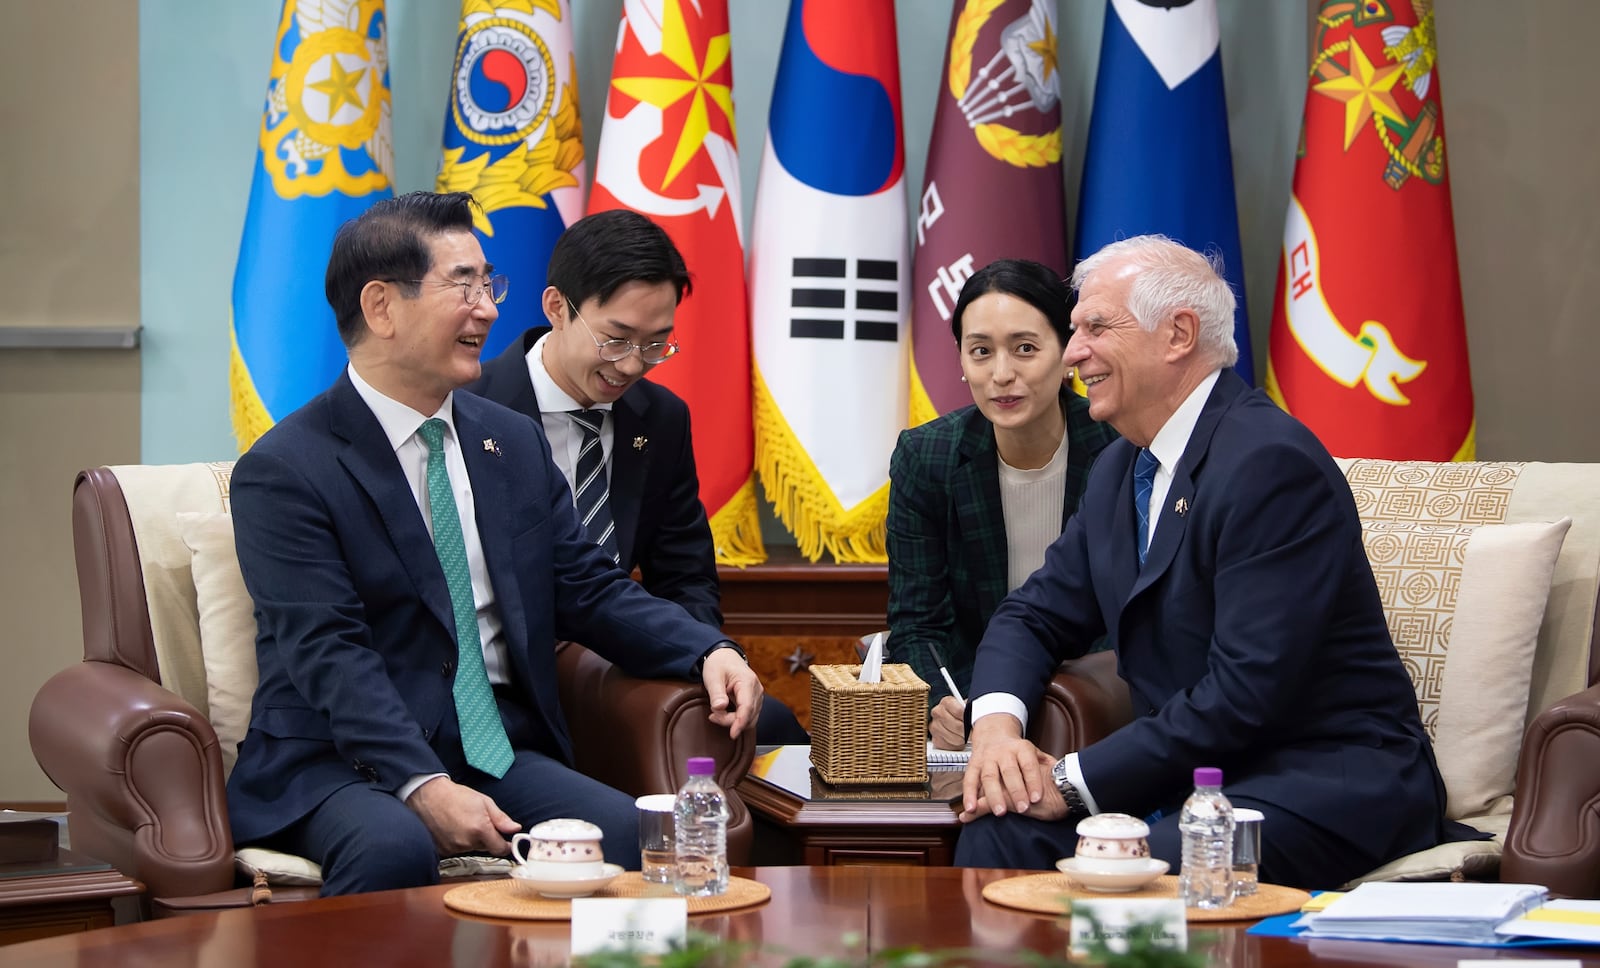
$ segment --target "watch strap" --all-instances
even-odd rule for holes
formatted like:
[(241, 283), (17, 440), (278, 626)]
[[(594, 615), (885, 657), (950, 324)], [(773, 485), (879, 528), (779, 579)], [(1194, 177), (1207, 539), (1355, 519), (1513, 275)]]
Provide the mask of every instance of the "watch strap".
[(730, 649), (736, 652), (740, 658), (748, 664), (748, 657), (746, 652), (736, 643), (731, 640), (725, 639), (711, 646), (696, 662), (693, 667), (694, 676), (700, 676), (703, 672), (704, 666), (707, 659), (712, 653), (722, 649)]

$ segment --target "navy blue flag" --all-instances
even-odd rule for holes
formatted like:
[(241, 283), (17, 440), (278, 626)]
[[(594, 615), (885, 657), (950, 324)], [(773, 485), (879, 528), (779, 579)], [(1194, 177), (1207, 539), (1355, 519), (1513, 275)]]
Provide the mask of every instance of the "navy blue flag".
[(1235, 332), (1239, 353), (1236, 370), (1248, 383), (1254, 381), (1215, 0), (1197, 0), (1182, 4), (1137, 0), (1109, 0), (1081, 186), (1075, 252), (1079, 261), (1112, 241), (1147, 233), (1161, 233), (1197, 250), (1219, 252), (1237, 299)]

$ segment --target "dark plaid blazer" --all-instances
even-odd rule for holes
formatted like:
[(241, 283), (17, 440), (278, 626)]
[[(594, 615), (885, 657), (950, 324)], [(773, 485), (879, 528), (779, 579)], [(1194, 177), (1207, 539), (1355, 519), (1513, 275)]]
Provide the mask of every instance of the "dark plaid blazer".
[[(999, 483), (999, 459), (992, 425), (974, 404), (902, 433), (891, 459), (887, 541), (889, 588), (887, 661), (908, 663), (930, 687), (930, 707), (949, 694), (929, 646), (934, 646), (961, 690), (969, 688), (976, 648), (993, 613), (1007, 594), (1007, 547)], [(1062, 396), (1067, 415), (1068, 461), (1061, 527), (1076, 509), (1094, 459), (1117, 435), (1110, 425), (1091, 421), (1086, 401), (1064, 388)]]

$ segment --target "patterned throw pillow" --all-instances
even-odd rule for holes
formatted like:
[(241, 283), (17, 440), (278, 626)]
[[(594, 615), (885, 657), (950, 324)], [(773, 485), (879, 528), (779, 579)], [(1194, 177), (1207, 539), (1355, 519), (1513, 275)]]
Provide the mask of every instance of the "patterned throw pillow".
[(1420, 715), (1431, 739), (1449, 797), (1448, 816), (1454, 819), (1508, 811), (1524, 726), (1535, 650), (1555, 563), (1571, 521), (1568, 517), (1555, 522), (1487, 525), (1425, 524), (1402, 521), (1366, 521), (1362, 536), (1380, 591), (1390, 632), (1416, 688)]

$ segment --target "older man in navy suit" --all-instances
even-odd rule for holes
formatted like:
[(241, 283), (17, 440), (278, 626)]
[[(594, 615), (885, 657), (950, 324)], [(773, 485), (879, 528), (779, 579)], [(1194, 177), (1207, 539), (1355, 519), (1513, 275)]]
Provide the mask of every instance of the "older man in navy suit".
[(639, 862), (633, 799), (577, 773), (557, 694), (554, 642), (579, 639), (636, 676), (704, 678), (716, 722), (736, 734), (756, 721), (762, 690), (737, 646), (683, 610), (646, 593), (585, 537), (542, 430), (527, 417), (455, 389), (479, 376), (479, 352), (508, 285), (486, 261), (472, 230), (471, 196), (416, 193), (379, 203), (339, 230), (325, 283), (351, 363), (335, 385), (265, 434), (234, 468), (232, 500), (240, 568), (257, 608), (259, 681), (248, 731), (227, 788), (234, 841), (288, 850), (323, 864), (325, 895), (434, 883), (439, 856), (467, 852), (507, 854), (509, 834), (552, 816), (580, 816), (601, 825), (607, 858), (633, 867)]
[[(1177, 866), (1180, 859), (1179, 811), (1197, 766), (1221, 766), (1229, 799), (1264, 812), (1262, 879), (1301, 886), (1332, 886), (1466, 830), (1446, 828), (1443, 785), (1418, 715), (1415, 694), (1388, 634), (1351, 492), (1337, 466), (1311, 432), (1232, 373), (1234, 297), (1221, 275), (1202, 256), (1165, 238), (1144, 236), (1111, 244), (1077, 266), (1073, 281), (1080, 293), (1065, 359), (1086, 385), (1092, 418), (1111, 423), (1123, 437), (1100, 454), (1077, 512), (1037, 573), (1000, 606), (979, 645), (972, 688), (972, 757), (966, 772), (958, 865), (1044, 868), (1074, 851), (1076, 821), (1100, 810), (1152, 816), (1151, 854)], [(1022, 739), (1027, 716), (1059, 661), (1081, 655), (1102, 634), (1108, 635), (1133, 701), (1135, 721), (1059, 762)]]

